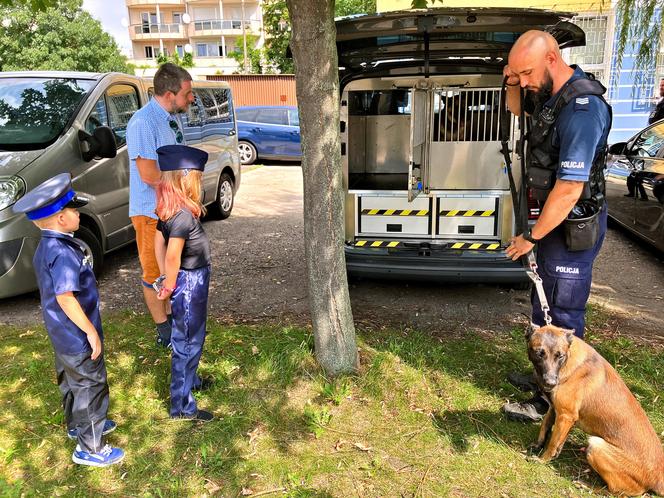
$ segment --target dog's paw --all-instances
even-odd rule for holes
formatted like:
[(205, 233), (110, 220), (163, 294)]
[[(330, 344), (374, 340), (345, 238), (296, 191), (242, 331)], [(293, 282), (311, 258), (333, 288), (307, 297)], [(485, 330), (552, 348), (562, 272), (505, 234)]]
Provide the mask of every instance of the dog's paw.
[(526, 456), (526, 461), (540, 463), (545, 463), (538, 455), (534, 454), (530, 454)]

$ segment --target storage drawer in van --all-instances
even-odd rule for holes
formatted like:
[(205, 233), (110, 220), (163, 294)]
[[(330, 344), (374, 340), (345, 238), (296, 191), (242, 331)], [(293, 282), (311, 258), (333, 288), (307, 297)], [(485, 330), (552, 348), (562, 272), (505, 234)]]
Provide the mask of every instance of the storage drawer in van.
[(431, 198), (423, 196), (415, 199), (411, 202), (408, 201), (407, 192), (398, 192), (362, 194), (357, 195), (358, 226), (356, 235), (371, 236), (414, 237), (431, 236)]
[(437, 216), (436, 235), (443, 238), (450, 238), (495, 239), (498, 235), (498, 219), (499, 197), (474, 196), (455, 194), (438, 194), (437, 199)]

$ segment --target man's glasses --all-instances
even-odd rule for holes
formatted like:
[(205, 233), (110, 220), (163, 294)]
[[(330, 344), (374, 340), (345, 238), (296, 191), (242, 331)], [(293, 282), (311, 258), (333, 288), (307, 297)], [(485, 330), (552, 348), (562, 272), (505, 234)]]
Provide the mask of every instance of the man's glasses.
[(178, 123), (174, 120), (169, 120), (169, 124), (170, 128), (174, 131), (177, 145), (178, 144), (182, 144), (183, 142), (183, 135), (179, 127)]

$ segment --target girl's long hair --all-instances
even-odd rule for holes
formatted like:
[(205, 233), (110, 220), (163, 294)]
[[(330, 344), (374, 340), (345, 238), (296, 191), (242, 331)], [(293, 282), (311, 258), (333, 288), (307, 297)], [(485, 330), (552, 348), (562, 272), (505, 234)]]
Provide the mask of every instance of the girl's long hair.
[(205, 214), (205, 209), (201, 202), (201, 172), (197, 170), (187, 170), (186, 175), (183, 170), (167, 171), (162, 172), (162, 177), (156, 191), (157, 199), (156, 215), (163, 221), (168, 220), (179, 211), (184, 208), (189, 210), (196, 218), (200, 218), (201, 215)]

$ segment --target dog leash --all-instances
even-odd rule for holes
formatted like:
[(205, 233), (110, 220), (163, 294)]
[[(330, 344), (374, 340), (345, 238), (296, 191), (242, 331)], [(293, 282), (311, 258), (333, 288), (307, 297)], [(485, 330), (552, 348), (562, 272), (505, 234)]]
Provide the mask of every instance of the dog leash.
[(545, 293), (542, 280), (537, 271), (538, 266), (534, 255), (531, 250), (524, 258), (526, 263), (527, 263), (526, 272), (529, 278), (533, 281), (540, 303), (546, 325), (551, 325), (552, 320), (549, 314), (550, 308)]
[[(511, 192), (514, 210), (517, 233), (522, 233), (527, 226), (526, 200), (523, 194), (525, 187), (522, 183), (520, 192), (517, 190), (512, 171), (511, 152), (509, 148), (509, 130), (511, 126), (511, 118), (508, 111), (506, 94), (507, 76), (504, 76), (501, 92), (501, 100), (502, 104), (500, 109), (501, 131), (501, 144)], [(532, 281), (536, 289), (546, 325), (550, 325), (552, 320), (549, 314), (550, 308), (544, 291), (543, 282), (537, 271), (538, 266), (532, 250), (528, 254), (521, 257), (522, 264), (527, 275)], [(521, 110), (520, 117), (521, 135), (518, 143), (522, 169), (522, 182), (524, 181), (526, 174), (524, 167), (525, 163), (525, 151), (524, 146), (525, 134), (524, 91), (520, 89)]]

